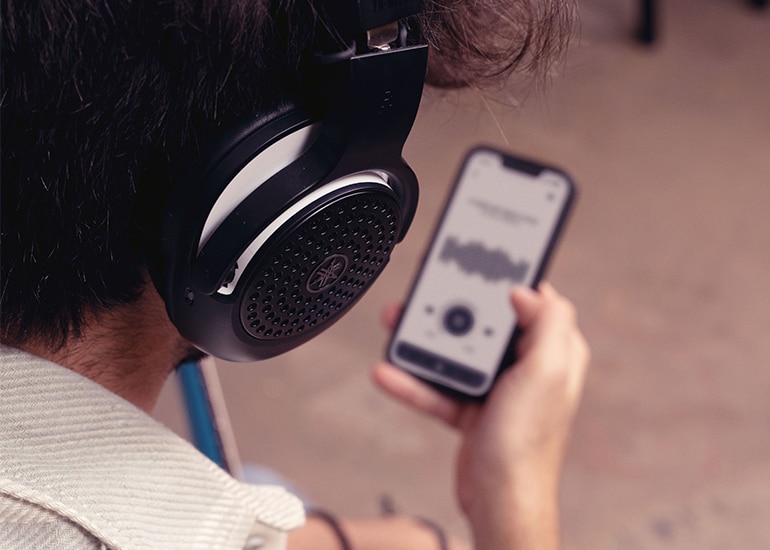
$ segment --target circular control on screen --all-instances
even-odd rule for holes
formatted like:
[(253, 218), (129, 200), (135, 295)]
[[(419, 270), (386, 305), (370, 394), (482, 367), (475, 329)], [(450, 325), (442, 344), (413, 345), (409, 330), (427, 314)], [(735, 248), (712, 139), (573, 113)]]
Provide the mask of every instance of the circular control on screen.
[(449, 308), (445, 313), (443, 319), (443, 326), (449, 333), (455, 336), (461, 336), (466, 334), (472, 329), (474, 322), (473, 312), (468, 307), (461, 305), (456, 305)]

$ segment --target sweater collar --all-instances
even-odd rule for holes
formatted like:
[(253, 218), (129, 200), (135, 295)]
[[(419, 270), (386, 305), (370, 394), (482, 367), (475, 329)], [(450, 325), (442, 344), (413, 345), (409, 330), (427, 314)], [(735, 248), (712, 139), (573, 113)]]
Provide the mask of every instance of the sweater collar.
[(180, 438), (139, 409), (96, 383), (65, 368), (12, 348), (0, 346), (0, 464), (0, 491), (50, 509), (75, 522), (111, 547), (130, 549), (149, 548), (242, 548), (249, 537), (268, 537), (268, 533), (294, 529), (304, 522), (302, 503), (281, 487), (248, 485), (238, 482)]

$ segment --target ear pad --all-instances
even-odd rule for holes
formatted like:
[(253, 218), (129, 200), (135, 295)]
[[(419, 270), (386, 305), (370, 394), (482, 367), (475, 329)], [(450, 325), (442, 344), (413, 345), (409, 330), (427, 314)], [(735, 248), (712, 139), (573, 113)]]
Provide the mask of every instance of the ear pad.
[[(241, 124), (208, 149), (208, 153), (190, 168), (168, 198), (159, 226), (160, 252), (152, 272), (170, 317), (181, 334), (202, 350), (229, 361), (247, 361), (270, 357), (294, 348), (330, 326), (361, 297), (385, 267), (396, 242), (402, 239), (416, 209), (417, 180), (400, 155), (418, 106), (425, 66), (425, 47), (402, 48), (398, 58), (386, 52), (352, 58), (331, 84), (333, 96), (322, 117), (312, 117), (291, 104)], [(397, 68), (409, 74), (394, 85)]]
[(266, 342), (292, 338), (304, 334), (311, 336), (333, 321), (355, 303), (370, 286), (387, 263), (398, 235), (402, 220), (401, 208), (395, 196), (382, 183), (369, 181), (364, 176), (336, 184), (319, 200), (292, 215), (268, 240), (245, 276), (250, 281), (245, 287), (239, 304), (240, 322), (250, 336)]

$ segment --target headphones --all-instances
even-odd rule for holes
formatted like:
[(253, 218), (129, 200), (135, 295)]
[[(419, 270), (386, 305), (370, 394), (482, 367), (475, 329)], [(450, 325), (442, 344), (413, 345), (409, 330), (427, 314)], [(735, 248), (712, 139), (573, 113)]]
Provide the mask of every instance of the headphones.
[(395, 244), (403, 238), (415, 212), (418, 193), (417, 179), (400, 154), (415, 118), (422, 91), (427, 61), (427, 45), (407, 45), (406, 32), (398, 21), (420, 11), (420, 0), (333, 0), (324, 7), (330, 21), (349, 46), (343, 51), (317, 55), (322, 94), (320, 110), (290, 102), (235, 125), (203, 154), (172, 188), (161, 215), (156, 257), (150, 258), (150, 270), (171, 318), (181, 335), (205, 352), (229, 361), (251, 361), (271, 357), (297, 347), (329, 327), (357, 302), (385, 267)]

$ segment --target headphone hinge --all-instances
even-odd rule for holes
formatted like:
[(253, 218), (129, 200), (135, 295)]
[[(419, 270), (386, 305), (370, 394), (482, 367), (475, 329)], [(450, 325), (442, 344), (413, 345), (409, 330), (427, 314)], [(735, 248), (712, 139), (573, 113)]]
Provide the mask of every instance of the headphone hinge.
[(371, 30), (379, 28), (417, 14), (422, 10), (422, 0), (332, 0), (323, 3), (323, 8), (334, 28), (344, 37), (362, 36)]
[(392, 43), (399, 39), (400, 33), (400, 26), (398, 22), (393, 22), (383, 26), (366, 31), (367, 47), (371, 50), (375, 50), (386, 51), (390, 49)]

